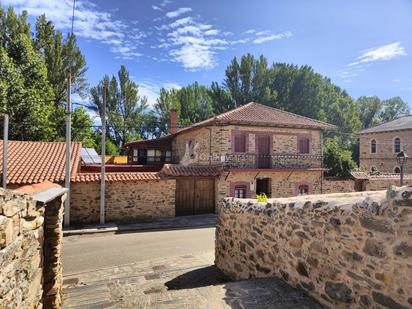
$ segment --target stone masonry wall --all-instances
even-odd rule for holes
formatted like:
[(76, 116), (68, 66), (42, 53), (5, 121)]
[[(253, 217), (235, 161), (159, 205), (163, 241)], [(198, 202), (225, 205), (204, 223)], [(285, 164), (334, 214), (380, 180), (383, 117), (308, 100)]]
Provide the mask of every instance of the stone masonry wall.
[(344, 179), (326, 178), (325, 176), (322, 187), (322, 191), (324, 194), (335, 193), (351, 192), (355, 192), (355, 183), (353, 179)]
[[(250, 165), (254, 159), (254, 155), (256, 152), (255, 138), (257, 134), (267, 133), (272, 136), (272, 146), (271, 148), (273, 155), (290, 154), (297, 154), (297, 141), (299, 136), (304, 136), (310, 138), (310, 155), (320, 155), (320, 131), (305, 129), (282, 128), (247, 126), (237, 126), (230, 125), (226, 126), (212, 126), (182, 133), (177, 135), (173, 144), (173, 159), (175, 163), (179, 163), (186, 151), (186, 145), (188, 141), (195, 141), (197, 145), (195, 153), (195, 158), (192, 163), (194, 165), (199, 165), (209, 164), (209, 157), (212, 164), (220, 163), (222, 155), (226, 156), (228, 160), (234, 160), (231, 158), (232, 150), (232, 131), (241, 132), (247, 134), (247, 149), (246, 153), (250, 155), (244, 158), (245, 164)], [(306, 160), (308, 164), (316, 164), (316, 159), (309, 158)], [(297, 164), (303, 160), (301, 158), (295, 162), (288, 162)], [(236, 156), (236, 160), (239, 160), (239, 156)]]
[[(373, 191), (384, 190), (390, 186), (392, 185), (399, 186), (400, 184), (400, 180), (398, 175), (397, 177), (393, 177), (389, 178), (381, 177), (371, 178), (365, 182), (365, 190), (368, 191)], [(412, 177), (408, 176), (409, 177), (405, 177), (404, 182), (405, 185), (412, 185)]]
[(216, 234), (215, 265), (235, 279), (245, 279), (255, 277), (280, 277), (293, 286), (302, 289), (322, 303), (330, 308), (412, 308), (412, 187), (392, 188), (387, 191), (323, 195), (271, 200), (267, 203), (259, 203), (255, 200), (224, 199), (220, 208)]
[[(106, 192), (105, 196), (106, 208), (106, 221), (129, 222), (139, 220), (149, 220), (155, 218), (175, 217), (175, 197), (176, 181), (173, 179), (166, 180), (154, 181), (147, 182), (143, 181), (135, 182), (106, 182)], [(76, 182), (71, 184), (71, 222), (75, 224), (90, 223), (98, 222), (100, 214), (99, 208), (100, 194), (100, 184), (97, 182)]]
[(229, 196), (230, 192), (229, 188), (231, 183), (242, 182), (247, 182), (250, 186), (251, 197), (255, 197), (256, 193), (256, 178), (271, 178), (271, 197), (275, 198), (280, 197), (288, 197), (296, 195), (294, 191), (295, 185), (305, 181), (313, 186), (314, 193), (320, 193), (320, 188), (321, 172), (317, 172), (289, 171), (277, 171), (273, 172), (269, 171), (261, 171), (258, 173), (255, 171), (248, 172), (246, 171), (229, 173), (229, 175), (224, 174), (216, 179), (216, 193), (217, 197), (216, 199), (217, 203), (222, 199)]
[[(394, 151), (394, 144), (393, 142), (396, 137), (400, 138), (401, 142), (401, 149), (404, 149), (408, 154), (412, 152), (412, 130), (403, 130), (401, 131), (383, 132), (379, 133), (363, 134), (360, 135), (360, 166), (368, 169), (369, 170), (373, 167), (377, 168), (380, 172), (393, 173), (394, 169), (398, 165), (396, 161), (396, 155)], [(412, 173), (412, 162), (410, 159), (405, 167), (405, 173)], [(374, 138), (377, 144), (375, 154), (371, 153), (371, 142)]]
[(48, 205), (44, 206), (35, 202), (30, 195), (7, 190), (0, 189), (0, 308), (61, 308), (61, 290), (62, 278), (61, 255), (62, 217), (63, 211), (62, 203), (64, 199), (59, 197)]

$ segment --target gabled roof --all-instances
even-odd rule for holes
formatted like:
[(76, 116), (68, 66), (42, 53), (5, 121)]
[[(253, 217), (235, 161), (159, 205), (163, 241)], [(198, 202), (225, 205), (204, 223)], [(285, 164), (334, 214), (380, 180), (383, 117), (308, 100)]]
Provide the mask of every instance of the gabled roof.
[(373, 127), (361, 130), (358, 134), (376, 133), (392, 131), (403, 130), (412, 129), (412, 115), (406, 115), (385, 123), (383, 123)]
[(225, 125), (225, 124), (261, 126), (278, 127), (307, 128), (325, 130), (335, 129), (336, 126), (320, 121), (312, 119), (307, 117), (284, 111), (271, 107), (254, 102), (249, 103), (235, 109), (189, 126), (178, 131), (176, 134), (199, 127), (202, 127), (216, 124)]
[[(8, 141), (8, 157), (7, 168), (8, 184), (17, 184), (21, 185), (39, 183), (44, 181), (57, 182), (63, 182), (65, 178), (65, 154), (66, 146), (65, 142), (44, 142), (22, 141)], [(80, 159), (81, 142), (73, 142), (71, 145), (71, 175), (73, 177), (77, 173)], [(2, 161), (3, 141), (0, 139), (0, 166), (2, 171)]]
[(219, 166), (207, 166), (209, 165), (201, 166), (185, 166), (173, 164), (165, 164), (160, 172), (161, 173), (167, 176), (176, 177), (181, 176), (185, 176), (214, 177), (220, 175), (222, 168)]

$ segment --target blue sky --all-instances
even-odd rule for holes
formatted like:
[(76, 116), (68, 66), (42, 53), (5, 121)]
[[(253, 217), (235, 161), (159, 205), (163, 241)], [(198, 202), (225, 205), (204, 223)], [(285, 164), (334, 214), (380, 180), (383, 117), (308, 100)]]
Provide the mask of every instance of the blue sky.
[[(266, 56), (270, 62), (285, 62), (301, 65), (308, 64), (346, 90), (355, 98), (364, 95), (376, 95), (384, 99), (398, 95), (412, 106), (412, 0), (290, 0), (286, 1), (264, 0), (253, 1), (225, 0), (194, 1), (178, 0), (129, 1), (87, 0), (77, 0), (74, 30), (89, 67), (87, 75), (92, 86), (98, 82), (104, 74), (115, 74), (122, 63), (127, 66), (133, 79), (141, 85), (141, 93), (148, 97), (150, 103), (154, 102), (160, 87), (174, 88), (196, 81), (209, 86), (212, 81), (223, 81), (225, 67), (233, 57), (249, 53)], [(4, 6), (12, 5), (19, 11), (23, 9), (28, 10), (31, 22), (38, 15), (43, 13), (56, 24), (57, 28), (67, 33), (71, 26), (71, 0), (0, 0)]]

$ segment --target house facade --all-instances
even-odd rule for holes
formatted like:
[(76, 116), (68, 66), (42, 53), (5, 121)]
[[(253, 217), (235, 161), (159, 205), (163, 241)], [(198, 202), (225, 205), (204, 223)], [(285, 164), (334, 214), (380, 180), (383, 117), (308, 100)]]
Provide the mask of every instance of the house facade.
[[(175, 130), (169, 135), (155, 140), (133, 142), (126, 145), (129, 149), (128, 164), (137, 164), (164, 165), (160, 172), (168, 177), (176, 179), (176, 193), (175, 200), (176, 214), (192, 214), (215, 211), (216, 202), (223, 197), (254, 198), (256, 194), (264, 193), (269, 197), (284, 197), (302, 194), (322, 193), (323, 168), (322, 163), (322, 133), (335, 127), (329, 124), (279, 110), (253, 102), (233, 110), (179, 130)], [(177, 124), (171, 123), (171, 127), (175, 128)], [(174, 115), (171, 119), (177, 119)]]
[[(371, 128), (365, 129), (359, 132), (360, 144), (360, 166), (370, 172), (393, 173), (400, 173), (400, 167), (397, 162), (396, 155), (402, 150), (409, 154), (412, 154), (412, 116), (408, 115), (396, 119), (376, 126)], [(412, 173), (412, 162), (408, 161), (404, 168), (405, 173)]]

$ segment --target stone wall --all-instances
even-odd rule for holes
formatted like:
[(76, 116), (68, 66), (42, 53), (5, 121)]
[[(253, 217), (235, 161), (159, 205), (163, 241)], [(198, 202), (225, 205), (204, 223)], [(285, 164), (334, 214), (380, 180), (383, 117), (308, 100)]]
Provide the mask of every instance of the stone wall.
[(61, 295), (62, 273), (61, 258), (63, 202), (65, 197), (58, 197), (47, 205), (36, 203), (30, 195), (13, 191), (0, 189), (0, 308), (61, 308)]
[(355, 181), (352, 179), (346, 179), (330, 178), (326, 178), (325, 176), (322, 187), (322, 191), (324, 194), (346, 192), (355, 192)]
[(411, 308), (412, 301), (412, 187), (397, 188), (393, 186), (389, 191), (353, 193), (310, 196), (271, 200), (267, 203), (257, 203), (256, 200), (224, 199), (220, 208), (216, 234), (215, 264), (233, 279), (245, 279), (255, 277), (280, 277), (293, 286), (302, 289), (325, 305), (331, 308)]
[(230, 184), (242, 182), (247, 183), (250, 188), (250, 197), (254, 197), (256, 194), (256, 179), (261, 178), (270, 178), (271, 186), (271, 197), (275, 198), (280, 197), (290, 197), (296, 195), (294, 188), (300, 184), (308, 184), (313, 189), (313, 193), (320, 193), (321, 172), (317, 171), (300, 171), (296, 170), (274, 171), (266, 170), (268, 171), (261, 170), (263, 171), (244, 171), (230, 172), (228, 175), (225, 173), (216, 179), (216, 188), (217, 202), (226, 197), (230, 196)]
[[(400, 182), (399, 175), (398, 176), (392, 177), (385, 177), (381, 176), (371, 177), (366, 181), (365, 182), (365, 190), (368, 191), (373, 191), (384, 190), (390, 186), (392, 185), (399, 186)], [(407, 185), (412, 185), (412, 177), (408, 176), (404, 178), (404, 184)]]
[[(398, 165), (396, 161), (396, 155), (394, 151), (394, 140), (397, 136), (401, 141), (401, 149), (404, 149), (408, 153), (412, 153), (412, 130), (403, 130), (401, 131), (383, 132), (379, 133), (361, 134), (360, 137), (360, 166), (368, 169), (369, 170), (373, 167), (377, 168), (380, 172), (393, 173), (394, 169)], [(412, 173), (412, 162), (410, 160), (405, 167), (405, 173)], [(375, 154), (371, 153), (371, 142), (374, 138), (377, 144)]]
[[(302, 163), (302, 159), (306, 164), (316, 164), (320, 163), (320, 159), (312, 158), (313, 155), (320, 156), (320, 131), (316, 130), (302, 129), (265, 127), (247, 126), (238, 126), (228, 125), (226, 126), (212, 126), (205, 128), (201, 128), (176, 135), (173, 145), (173, 162), (178, 163), (182, 160), (187, 149), (187, 142), (193, 141), (197, 144), (194, 155), (193, 165), (208, 164), (210, 159), (214, 163), (221, 163), (221, 156), (226, 156), (226, 160), (244, 160), (244, 162), (235, 162), (239, 165), (253, 165), (256, 152), (256, 136), (260, 134), (270, 134), (272, 143), (271, 150), (273, 155), (293, 154), (297, 154), (298, 150), (298, 137), (307, 137), (310, 141), (310, 153), (305, 161), (301, 158), (296, 159), (292, 158), (285, 164), (295, 164)], [(245, 156), (233, 155), (232, 139), (233, 132), (246, 134), (247, 145), (246, 154)]]
[[(148, 220), (156, 218), (175, 217), (175, 198), (176, 182), (173, 178), (157, 181), (128, 181), (106, 182), (105, 203), (106, 201), (106, 221), (129, 222), (139, 220)], [(75, 182), (71, 184), (71, 220), (72, 224), (93, 223), (99, 222), (100, 210), (99, 211), (100, 195), (100, 186), (99, 182)]]

